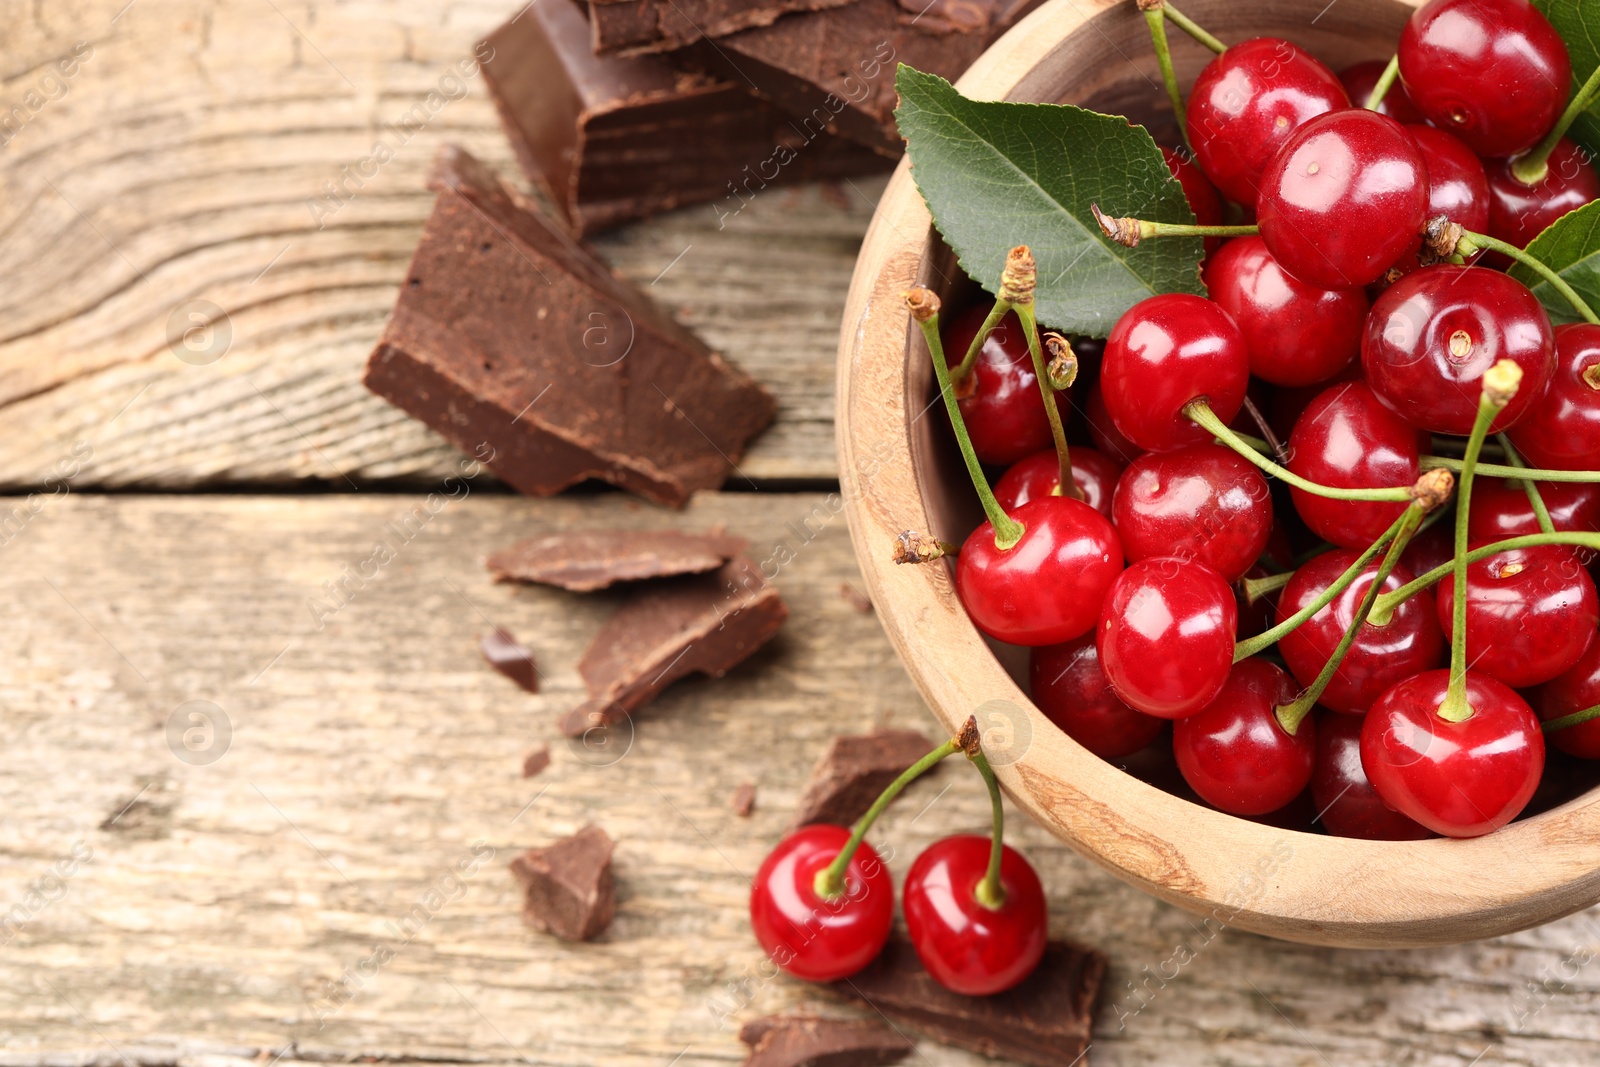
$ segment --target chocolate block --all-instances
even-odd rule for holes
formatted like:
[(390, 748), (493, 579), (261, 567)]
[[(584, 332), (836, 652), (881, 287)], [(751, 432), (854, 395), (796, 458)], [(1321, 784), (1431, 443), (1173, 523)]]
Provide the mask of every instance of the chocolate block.
[(762, 1017), (744, 1024), (738, 1037), (752, 1050), (742, 1067), (875, 1067), (900, 1062), (916, 1047), (912, 1041), (876, 1020), (860, 1021), (798, 1015)]
[(728, 198), (719, 219), (736, 210), (751, 193), (772, 184), (861, 174), (884, 168), (874, 154), (844, 140), (802, 130), (784, 110), (748, 92), (742, 79), (682, 71), (659, 57), (597, 57), (590, 50), (590, 27), (577, 0), (541, 0), (498, 29), (484, 42), (494, 53), (483, 67), (486, 82), (521, 166), (559, 208), (573, 232), (581, 235), (687, 204)]
[(534, 927), (570, 941), (585, 941), (594, 938), (610, 924), (615, 912), (614, 882), (610, 866), (614, 843), (600, 827), (590, 824), (574, 835), (546, 847), (533, 849), (515, 858), (509, 866), (525, 891), (524, 917)]
[(936, 745), (920, 732), (912, 730), (886, 730), (864, 735), (837, 736), (814, 767), (800, 800), (794, 827), (821, 822), (848, 826), (861, 816), (884, 789), (911, 765), (934, 749)]
[(517, 642), (509, 632), (501, 628), (497, 628), (480, 638), (480, 652), (491, 667), (530, 693), (538, 693), (538, 670), (531, 651)]
[(595, 591), (619, 582), (706, 572), (717, 569), (748, 547), (746, 540), (716, 531), (702, 534), (672, 530), (596, 530), (552, 535), (523, 541), (488, 558), (487, 563), (497, 582), (516, 581), (543, 583), (578, 592)]
[(550, 751), (548, 745), (542, 744), (527, 751), (524, 756), (521, 774), (522, 778), (530, 778), (536, 776), (549, 767), (551, 760)]
[(1102, 953), (1065, 942), (1051, 941), (1035, 972), (1012, 990), (982, 998), (952, 993), (931, 977), (922, 965), (908, 939), (895, 934), (877, 959), (863, 971), (833, 986), (845, 996), (867, 1004), (891, 1020), (904, 1023), (947, 1044), (986, 1055), (1044, 1067), (1085, 1066), (1086, 1060), (1080, 1059), (1090, 1043), (1097, 996), (1108, 965)]
[(754, 783), (745, 782), (739, 785), (736, 789), (731, 803), (735, 814), (742, 818), (748, 818), (754, 809), (756, 794)]
[(550, 220), (516, 203), (489, 170), (457, 147), (441, 152), (431, 184), (439, 193), (393, 312), (366, 368), (365, 385), (480, 459), (520, 492), (547, 496), (588, 478), (600, 478), (658, 502), (681, 506), (693, 491), (721, 486), (753, 436), (775, 417), (775, 401), (760, 385), (729, 365), (656, 307), (636, 288), (614, 276)]
[(841, 6), (854, 0), (590, 0), (590, 20), (593, 26), (592, 47), (597, 55), (619, 54), (630, 55), (665, 51), (689, 45), (703, 38), (716, 38), (751, 27), (768, 25), (787, 13), (820, 10)]
[(565, 734), (576, 737), (593, 728), (616, 722), (649, 702), (675, 680), (696, 672), (720, 677), (776, 635), (789, 612), (775, 588), (765, 581), (759, 568), (746, 557), (738, 557), (713, 573), (662, 580), (634, 593), (602, 627), (588, 647), (578, 667), (591, 698), (565, 716), (560, 725)]

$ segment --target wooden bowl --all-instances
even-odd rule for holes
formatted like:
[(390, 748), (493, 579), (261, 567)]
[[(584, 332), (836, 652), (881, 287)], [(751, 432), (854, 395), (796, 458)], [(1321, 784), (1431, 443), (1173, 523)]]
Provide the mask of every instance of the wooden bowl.
[[(1003, 650), (1010, 672), (965, 616), (947, 566), (896, 566), (889, 560), (894, 537), (907, 528), (960, 541), (980, 516), (938, 408), (927, 354), (902, 302), (903, 290), (920, 283), (938, 291), (948, 307), (964, 287), (903, 161), (882, 198), (858, 260), (842, 326), (838, 386), (838, 443), (847, 515), (873, 603), (910, 674), (946, 729), (977, 713), (1001, 782), (1016, 804), (1082, 854), (1145, 891), (1222, 923), (1289, 940), (1328, 945), (1384, 947), (1448, 944), (1505, 934), (1572, 913), (1600, 899), (1600, 789), (1474, 841), (1368, 842), (1279, 829), (1216, 812), (1155, 787), (1090, 754), (1043, 717), (1014, 679), (1022, 671), (1014, 650)], [(1050, 0), (988, 51), (958, 84), (972, 98), (1076, 103), (1143, 121), (1162, 143), (1178, 143), (1145, 24), (1131, 0)], [(1184, 11), (1227, 42), (1264, 34), (1288, 38), (1334, 67), (1390, 56), (1412, 6), (1392, 0), (1186, 0)], [(1174, 28), (1171, 32), (1180, 79), (1187, 85), (1210, 56)]]

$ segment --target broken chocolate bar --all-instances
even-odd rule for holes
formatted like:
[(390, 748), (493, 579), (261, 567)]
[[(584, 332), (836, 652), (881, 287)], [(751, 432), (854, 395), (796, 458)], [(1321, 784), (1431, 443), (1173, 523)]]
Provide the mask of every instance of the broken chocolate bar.
[(936, 745), (920, 732), (912, 730), (886, 730), (864, 735), (837, 736), (814, 767), (799, 802), (799, 811), (792, 825), (799, 826), (820, 822), (848, 826), (860, 817), (887, 786), (914, 763), (933, 750)]
[(546, 847), (532, 849), (514, 859), (510, 866), (525, 892), (524, 918), (534, 927), (570, 941), (585, 941), (594, 938), (610, 924), (615, 912), (615, 889), (610, 864), (615, 844), (603, 830), (592, 823), (576, 834)]
[(775, 401), (761, 386), (729, 365), (545, 218), (518, 205), (489, 170), (457, 147), (442, 150), (431, 184), (439, 194), (392, 314), (365, 370), (366, 387), (426, 423), (524, 493), (547, 496), (588, 478), (599, 478), (662, 503), (681, 506), (693, 491), (721, 486), (751, 438), (775, 417)]
[(744, 79), (683, 71), (660, 57), (594, 56), (584, 6), (576, 0), (545, 0), (528, 6), (486, 39), (493, 56), (483, 66), (486, 83), (519, 161), (531, 180), (542, 187), (579, 236), (687, 204), (726, 198), (737, 209), (753, 187), (862, 174), (885, 168), (873, 152), (844, 140), (803, 130), (785, 110), (748, 92)]
[(1044, 1067), (1079, 1064), (1090, 1042), (1097, 995), (1108, 964), (1102, 953), (1065, 942), (1051, 941), (1036, 971), (1012, 990), (978, 998), (951, 992), (936, 981), (921, 964), (910, 941), (895, 934), (877, 959), (863, 971), (834, 985), (841, 994), (869, 1005), (892, 1021), (902, 1022), (945, 1043), (986, 1055)]
[(561, 730), (570, 737), (582, 736), (586, 731), (619, 721), (650, 701), (675, 680), (696, 672), (720, 677), (757, 650), (777, 633), (789, 613), (777, 590), (764, 579), (756, 563), (740, 556), (713, 573), (666, 579), (634, 593), (601, 628), (584, 653), (578, 668), (591, 698), (561, 719)]
[(900, 1062), (916, 1047), (911, 1040), (876, 1020), (849, 1020), (796, 1015), (792, 1016), (769, 1016), (753, 1020), (740, 1027), (739, 1039), (752, 1049), (742, 1067), (875, 1067)]
[(854, 0), (590, 0), (593, 51), (598, 55), (618, 54), (631, 55), (676, 49), (704, 38), (718, 38), (743, 29), (766, 25), (791, 12), (814, 11), (841, 6)]
[(517, 642), (509, 632), (501, 628), (497, 628), (480, 638), (480, 651), (486, 661), (497, 671), (530, 693), (538, 692), (538, 671), (531, 651)]
[(551, 760), (549, 746), (542, 744), (525, 752), (521, 773), (522, 778), (530, 778), (536, 776), (549, 767)]
[(524, 541), (488, 557), (487, 565), (497, 582), (518, 581), (547, 584), (578, 592), (594, 591), (621, 582), (706, 572), (717, 569), (748, 547), (746, 540), (714, 531), (702, 534), (672, 530), (600, 530), (556, 534)]
[(756, 793), (754, 783), (741, 783), (736, 789), (732, 801), (732, 806), (736, 815), (742, 818), (750, 817), (754, 807)]

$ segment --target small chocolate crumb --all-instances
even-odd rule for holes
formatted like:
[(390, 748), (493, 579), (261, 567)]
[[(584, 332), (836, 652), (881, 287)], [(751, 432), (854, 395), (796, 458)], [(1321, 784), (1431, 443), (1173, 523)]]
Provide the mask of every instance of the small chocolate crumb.
[(800, 801), (795, 827), (820, 822), (849, 825), (862, 815), (882, 791), (897, 777), (919, 759), (931, 752), (936, 745), (923, 734), (913, 730), (885, 730), (868, 734), (836, 737), (813, 769)]
[(513, 635), (501, 627), (480, 638), (480, 650), (485, 660), (497, 671), (530, 693), (537, 693), (539, 678), (538, 670), (531, 651), (517, 642)]
[(536, 928), (568, 940), (585, 941), (594, 938), (611, 923), (615, 909), (615, 887), (610, 865), (615, 842), (600, 828), (592, 823), (572, 836), (545, 847), (532, 849), (514, 859), (509, 866), (525, 891), (524, 918)]
[(526, 779), (536, 776), (549, 767), (551, 760), (550, 751), (548, 745), (542, 744), (525, 752), (522, 768), (522, 777)]
[(753, 783), (746, 782), (739, 785), (734, 794), (732, 801), (732, 806), (736, 815), (742, 818), (748, 818), (753, 811), (755, 799), (755, 787)]
[(914, 1042), (877, 1020), (851, 1020), (795, 1015), (762, 1017), (744, 1024), (740, 1031), (740, 1040), (752, 1049), (742, 1067), (877, 1067), (898, 1062), (914, 1050)]
[(672, 530), (591, 530), (571, 532), (526, 540), (490, 556), (486, 564), (497, 582), (519, 581), (541, 583), (586, 593), (621, 582), (713, 571), (747, 548), (746, 540), (716, 531), (701, 534)]
[(862, 614), (871, 614), (874, 610), (874, 606), (869, 598), (847, 580), (840, 585), (840, 595), (853, 609)]

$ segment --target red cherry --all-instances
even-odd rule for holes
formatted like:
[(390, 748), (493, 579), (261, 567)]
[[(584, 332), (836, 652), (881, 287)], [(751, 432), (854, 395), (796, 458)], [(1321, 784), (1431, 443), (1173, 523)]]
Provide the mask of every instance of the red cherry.
[[(1001, 507), (1008, 513), (1023, 504), (1041, 497), (1053, 495), (1060, 482), (1058, 457), (1053, 447), (1024, 458), (1010, 467), (994, 486), (993, 492)], [(1112, 497), (1123, 467), (1093, 449), (1075, 446), (1070, 451), (1074, 484), (1084, 493), (1084, 501), (1108, 518), (1112, 517)]]
[[(956, 387), (959, 408), (980, 461), (1004, 466), (1053, 444), (1052, 434), (1021, 322), (1013, 312), (1002, 319), (986, 338), (969, 379)], [(976, 305), (953, 317), (943, 330), (942, 341), (951, 368), (958, 366), (990, 310)]]
[(907, 875), (903, 890), (903, 905), (909, 937), (923, 965), (936, 981), (954, 992), (971, 996), (991, 995), (1012, 988), (1031, 974), (1042, 957), (1047, 941), (1047, 907), (1040, 880), (1028, 861), (1009, 846), (1003, 844), (1000, 873), (1005, 901), (995, 910), (980, 903), (974, 893), (986, 874), (992, 842), (985, 836), (956, 834), (933, 843), (917, 857)]
[(1127, 464), (1145, 451), (1127, 439), (1116, 427), (1106, 409), (1102, 390), (1098, 380), (1090, 390), (1085, 405), (1084, 412), (1089, 434), (1097, 449), (1106, 456), (1120, 463)]
[(1337, 836), (1373, 840), (1419, 840), (1434, 836), (1428, 829), (1389, 807), (1372, 787), (1361, 764), (1360, 743), (1363, 720), (1349, 715), (1323, 714), (1316, 717), (1316, 755), (1311, 784), (1312, 797), (1322, 823), (1329, 833)]
[(1111, 523), (1091, 506), (1070, 497), (1047, 496), (1022, 505), (1010, 514), (1027, 528), (1020, 541), (1008, 550), (996, 549), (992, 524), (984, 522), (968, 537), (957, 558), (956, 587), (968, 614), (980, 631), (1008, 644), (1031, 646), (1056, 644), (1084, 634), (1094, 627), (1104, 595), (1122, 569), (1122, 549)]
[(1267, 661), (1253, 657), (1234, 665), (1220, 694), (1201, 711), (1174, 724), (1173, 747), (1182, 776), (1195, 792), (1216, 808), (1236, 815), (1261, 815), (1284, 807), (1305, 789), (1311, 777), (1315, 747), (1315, 724), (1308, 716), (1292, 736), (1276, 720), (1275, 707), (1293, 702), (1300, 688), (1284, 671)]
[(1376, 282), (1413, 244), (1425, 218), (1429, 199), (1428, 175), (1419, 145), (1399, 123), (1375, 112), (1354, 108), (1330, 112), (1309, 120), (1296, 130), (1262, 174), (1256, 206), (1260, 235), (1283, 270), (1308, 285), (1324, 289), (1354, 288)]
[(1553, 27), (1528, 0), (1431, 0), (1412, 15), (1401, 34), (1398, 51), (1400, 78), (1418, 109), (1433, 123), (1457, 136), (1482, 157), (1507, 157), (1533, 147), (1549, 131), (1567, 103), (1571, 73), (1568, 51)]
[(1523, 373), (1521, 388), (1491, 424), (1491, 433), (1513, 426), (1536, 402), (1555, 370), (1554, 339), (1547, 314), (1527, 288), (1502, 273), (1484, 268), (1443, 265), (1422, 269), (1399, 280), (1374, 301), (1361, 348), (1369, 385), (1383, 402), (1414, 426), (1433, 432), (1468, 435), (1477, 413), (1483, 373), (1499, 359), (1516, 361)]
[[(1381, 627), (1365, 622), (1318, 702), (1333, 711), (1362, 715), (1386, 689), (1410, 676), (1443, 664), (1446, 644), (1431, 597), (1425, 593), (1412, 596), (1398, 606), (1388, 623)], [(1342, 594), (1278, 642), (1279, 652), (1301, 686), (1309, 687), (1327, 663), (1352, 621), (1379, 568), (1379, 561), (1374, 558)], [(1321, 554), (1301, 566), (1280, 595), (1276, 621), (1282, 622), (1311, 603), (1354, 563), (1361, 553), (1351, 549), (1340, 549)], [(1393, 592), (1415, 576), (1397, 564), (1379, 591)]]
[[(1540, 686), (1531, 699), (1540, 720), (1546, 722), (1600, 705), (1600, 640), (1595, 640), (1575, 664), (1562, 674)], [(1600, 759), (1600, 719), (1592, 719), (1587, 722), (1557, 730), (1548, 735), (1548, 740), (1558, 749), (1571, 755), (1586, 759)]]
[[(1211, 226), (1220, 225), (1223, 221), (1222, 201), (1216, 189), (1194, 161), (1170, 148), (1162, 147), (1162, 152), (1169, 170), (1182, 186), (1187, 201), (1198, 225)], [(1206, 237), (1204, 241), (1205, 252), (1209, 256), (1223, 241), (1217, 237)]]
[(1555, 327), (1556, 369), (1542, 398), (1510, 433), (1511, 440), (1528, 465), (1538, 468), (1572, 470), (1600, 470), (1600, 326), (1581, 323)]
[(1197, 163), (1224, 196), (1247, 207), (1254, 207), (1261, 175), (1283, 144), (1300, 125), (1319, 114), (1351, 106), (1341, 82), (1328, 68), (1286, 40), (1262, 37), (1236, 44), (1209, 62), (1196, 79), (1187, 105), (1186, 138), (1193, 147)]
[(1234, 318), (1245, 341), (1251, 374), (1277, 385), (1302, 386), (1327, 381), (1345, 368), (1359, 353), (1362, 330), (1369, 302), (1361, 289), (1326, 290), (1307, 285), (1284, 272), (1258, 235), (1232, 239), (1207, 259), (1203, 273), (1209, 296)]
[[(1339, 72), (1339, 77), (1354, 107), (1363, 107), (1388, 65), (1381, 59), (1358, 63)], [(1391, 85), (1377, 108), (1377, 112), (1404, 124), (1423, 123), (1424, 119), (1397, 78)]]
[(833, 900), (818, 897), (814, 887), (815, 876), (837, 858), (851, 835), (847, 827), (813, 823), (786, 836), (764, 860), (752, 885), (750, 909), (752, 927), (766, 954), (784, 971), (808, 981), (829, 982), (852, 976), (872, 961), (886, 944), (893, 920), (893, 887), (888, 869), (872, 846), (863, 841), (847, 866), (845, 894)]
[(1481, 836), (1508, 824), (1526, 805), (1536, 789), (1544, 764), (1544, 745), (1537, 718), (1518, 695), (1503, 683), (1469, 670), (1464, 683), (1473, 714), (1461, 723), (1446, 722), (1437, 712), (1447, 693), (1450, 670), (1427, 671), (1395, 685), (1376, 701), (1364, 719), (1360, 746), (1362, 767), (1381, 798), (1394, 809), (1437, 833), (1458, 838)]
[[(1571, 549), (1559, 544), (1504, 550), (1467, 566), (1467, 661), (1481, 674), (1519, 689), (1551, 680), (1574, 665), (1594, 639), (1600, 620), (1600, 608), (1594, 583)], [(1454, 575), (1439, 583), (1437, 597), (1439, 618), (1447, 638), (1453, 634)]]
[(1107, 760), (1121, 759), (1146, 747), (1160, 734), (1165, 720), (1135, 711), (1118, 698), (1101, 668), (1094, 634), (1086, 634), (1070, 642), (1030, 650), (1030, 693), (1044, 715), (1090, 752)]
[[(1350, 382), (1329, 387), (1306, 407), (1290, 436), (1288, 468), (1296, 474), (1323, 485), (1340, 488), (1380, 488), (1414, 484), (1421, 473), (1417, 431), (1382, 405), (1366, 383)], [(1314, 534), (1343, 547), (1365, 549), (1398, 518), (1405, 505), (1397, 502), (1367, 502), (1334, 500), (1291, 488), (1291, 497), (1296, 510)]]
[(1230, 586), (1217, 572), (1202, 564), (1170, 558), (1154, 558), (1135, 562), (1117, 578), (1106, 595), (1096, 642), (1102, 668), (1118, 696), (1134, 709), (1166, 719), (1179, 719), (1199, 712), (1216, 697), (1226, 683), (1232, 663), (1237, 627), (1236, 601)]
[(1273, 521), (1270, 487), (1258, 469), (1231, 450), (1208, 442), (1168, 452), (1143, 454), (1123, 472), (1115, 491), (1113, 516), (1127, 561), (1163, 556), (1195, 560), (1216, 570), (1228, 582), (1239, 580), (1266, 548)]
[[(1437, 524), (1415, 535), (1402, 553), (1400, 565), (1415, 576), (1430, 572), (1436, 567), (1452, 561), (1454, 557), (1454, 539), (1453, 522), (1446, 521)], [(1473, 499), (1475, 504), (1479, 493), (1488, 483), (1488, 479), (1474, 480)]]
[(1484, 165), (1462, 141), (1443, 130), (1423, 125), (1409, 125), (1404, 128), (1416, 142), (1422, 154), (1428, 178), (1429, 197), (1426, 215), (1430, 219), (1442, 214), (1469, 231), (1483, 233), (1490, 224), (1491, 196)]
[(1185, 416), (1181, 409), (1193, 399), (1206, 398), (1216, 416), (1226, 424), (1239, 413), (1248, 382), (1248, 359), (1242, 335), (1230, 316), (1212, 301), (1186, 294), (1169, 294), (1146, 298), (1121, 316), (1107, 339), (1100, 383), (1106, 408), (1118, 430), (1139, 447), (1151, 451), (1166, 451), (1211, 440), (1211, 435)]
[[(1469, 539), (1475, 543), (1485, 543), (1540, 532), (1536, 515), (1524, 489), (1505, 480), (1485, 478), (1474, 481), (1469, 517)], [(1555, 529), (1564, 532), (1600, 532), (1600, 486), (1592, 483), (1559, 483), (1537, 482), (1537, 486)], [(1453, 558), (1453, 547), (1448, 558)]]
[[(1486, 164), (1489, 211), (1487, 233), (1519, 248), (1524, 248), (1542, 231), (1561, 216), (1600, 197), (1600, 179), (1584, 151), (1568, 139), (1561, 138), (1547, 160), (1548, 172), (1543, 181), (1531, 186), (1525, 184), (1511, 172), (1512, 160), (1493, 159)], [(1453, 218), (1469, 229), (1478, 229)]]

